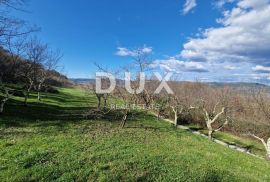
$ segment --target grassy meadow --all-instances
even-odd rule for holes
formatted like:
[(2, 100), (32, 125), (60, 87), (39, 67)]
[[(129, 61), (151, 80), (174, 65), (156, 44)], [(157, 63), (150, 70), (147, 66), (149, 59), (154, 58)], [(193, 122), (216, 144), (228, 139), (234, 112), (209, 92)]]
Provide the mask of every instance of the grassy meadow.
[(4, 114), (0, 118), (0, 181), (109, 181), (231, 181), (270, 181), (270, 163), (266, 161), (229, 149), (183, 130), (177, 129), (165, 122), (156, 120), (151, 114), (134, 112), (125, 129), (119, 127), (120, 119), (114, 115), (110, 115), (106, 118), (100, 119), (87, 119), (84, 114), (90, 109), (96, 107), (96, 98), (92, 95), (88, 95), (81, 89), (58, 88), (60, 93), (56, 94), (43, 93), (42, 101), (38, 103), (34, 93), (32, 94), (27, 107), (23, 107), (23, 98), (16, 97), (9, 101)]

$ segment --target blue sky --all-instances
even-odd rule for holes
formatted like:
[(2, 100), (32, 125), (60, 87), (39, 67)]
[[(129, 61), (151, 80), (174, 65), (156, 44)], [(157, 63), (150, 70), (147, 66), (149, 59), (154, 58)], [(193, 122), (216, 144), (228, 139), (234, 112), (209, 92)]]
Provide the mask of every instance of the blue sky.
[[(119, 47), (131, 51), (135, 48), (142, 47), (151, 48), (151, 56), (157, 67), (183, 73), (183, 79), (198, 79), (216, 81), (222, 80), (243, 81), (247, 79), (267, 79), (270, 72), (268, 49), (262, 47), (256, 48), (255, 44), (262, 40), (249, 40), (253, 33), (245, 35), (249, 38), (246, 43), (241, 37), (248, 27), (262, 25), (261, 29), (267, 29), (261, 36), (269, 38), (268, 22), (262, 20), (248, 26), (241, 20), (251, 15), (252, 11), (263, 11), (261, 16), (268, 16), (269, 9), (262, 8), (269, 6), (269, 0), (256, 0), (256, 6), (253, 0), (211, 0), (207, 1), (201, 0), (129, 0), (79, 0), (75, 1), (53, 0), (40, 1), (32, 0), (27, 8), (31, 13), (19, 13), (20, 17), (42, 28), (38, 36), (54, 48), (60, 48), (64, 54), (62, 62), (64, 66), (64, 73), (73, 78), (93, 77), (95, 69), (94, 62), (116, 68), (131, 61), (132, 56), (120, 56), (116, 54)], [(239, 27), (244, 30), (237, 32), (235, 27)], [(250, 44), (254, 45), (254, 49), (250, 48)], [(223, 33), (228, 29), (229, 34)], [(267, 41), (265, 46), (269, 45)]]

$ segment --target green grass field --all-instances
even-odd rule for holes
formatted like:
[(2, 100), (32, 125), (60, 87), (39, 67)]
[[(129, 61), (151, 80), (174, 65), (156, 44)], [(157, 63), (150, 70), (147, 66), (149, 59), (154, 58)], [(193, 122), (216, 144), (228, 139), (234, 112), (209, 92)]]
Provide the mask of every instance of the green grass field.
[(38, 103), (33, 93), (28, 107), (23, 107), (22, 98), (15, 98), (8, 103), (5, 114), (0, 117), (0, 181), (102, 181), (230, 181), (270, 181), (270, 163), (224, 147), (209, 141), (202, 137), (194, 135), (186, 131), (176, 129), (166, 122), (158, 121), (152, 116), (146, 113), (134, 113), (124, 130), (119, 128), (119, 119), (113, 115), (101, 120), (87, 120), (83, 115), (87, 110), (96, 106), (95, 96), (86, 96), (84, 91), (77, 89), (66, 89), (60, 88), (60, 94), (43, 94), (43, 101)]

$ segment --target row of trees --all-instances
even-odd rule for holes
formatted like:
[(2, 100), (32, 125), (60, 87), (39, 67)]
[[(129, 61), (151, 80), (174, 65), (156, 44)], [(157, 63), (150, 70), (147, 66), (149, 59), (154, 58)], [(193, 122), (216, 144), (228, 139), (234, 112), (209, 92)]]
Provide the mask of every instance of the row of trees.
[[(270, 98), (268, 90), (262, 90), (257, 88), (253, 89), (247, 87), (241, 90), (231, 87), (217, 87), (198, 82), (194, 83), (169, 80), (168, 84), (174, 93), (169, 94), (164, 90), (159, 93), (154, 92), (159, 85), (160, 81), (151, 75), (151, 63), (146, 53), (141, 49), (137, 49), (137, 54), (133, 55), (134, 61), (131, 66), (124, 67), (123, 69), (116, 71), (109, 71), (98, 65), (99, 71), (107, 72), (118, 76), (119, 79), (124, 77), (120, 74), (126, 71), (131, 72), (134, 76), (131, 82), (130, 86), (135, 92), (129, 93), (124, 87), (123, 83), (118, 83), (114, 91), (109, 96), (116, 97), (121, 100), (124, 106), (120, 110), (123, 114), (121, 127), (124, 128), (127, 121), (134, 106), (139, 104), (143, 105), (156, 113), (158, 118), (163, 117), (169, 117), (174, 119), (175, 127), (180, 122), (191, 122), (199, 124), (208, 129), (208, 136), (211, 141), (215, 132), (225, 129), (238, 135), (249, 135), (262, 142), (267, 152), (267, 158), (270, 158), (270, 110)], [(144, 90), (140, 92), (135, 91), (140, 89), (140, 72), (148, 72)], [(107, 104), (108, 95), (96, 93), (99, 100), (105, 97)], [(109, 80), (104, 78), (102, 81), (104, 88), (109, 85)], [(94, 87), (94, 92), (96, 91)]]
[(49, 46), (38, 39), (34, 35), (39, 29), (34, 26), (30, 26), (24, 21), (11, 16), (11, 11), (23, 11), (25, 3), (23, 0), (0, 0), (0, 89), (1, 92), (0, 97), (0, 114), (3, 113), (5, 104), (13, 94), (16, 94), (16, 90), (10, 88), (7, 84), (14, 83), (18, 83), (23, 85), (23, 89), (24, 103), (26, 106), (31, 91), (34, 90), (38, 93), (37, 99), (41, 100), (40, 93), (44, 86), (44, 85), (49, 83), (49, 79), (57, 75), (56, 68), (62, 56), (61, 52), (58, 50), (52, 50)]

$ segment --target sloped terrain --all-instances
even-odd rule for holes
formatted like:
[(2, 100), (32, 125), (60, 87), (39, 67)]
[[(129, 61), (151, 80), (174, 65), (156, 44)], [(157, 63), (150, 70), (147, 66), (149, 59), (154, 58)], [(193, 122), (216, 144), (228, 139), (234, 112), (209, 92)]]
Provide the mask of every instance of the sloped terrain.
[(112, 115), (106, 119), (92, 120), (86, 119), (83, 115), (88, 109), (95, 106), (95, 98), (91, 96), (85, 96), (85, 92), (77, 89), (60, 89), (60, 94), (44, 94), (42, 103), (37, 103), (33, 94), (28, 107), (23, 106), (20, 98), (16, 98), (8, 103), (5, 114), (0, 117), (0, 181), (109, 181), (231, 181), (270, 181), (270, 163), (224, 147), (182, 130), (176, 129), (166, 122), (158, 121), (152, 116), (145, 113), (134, 113), (124, 130), (119, 128), (119, 119)]

